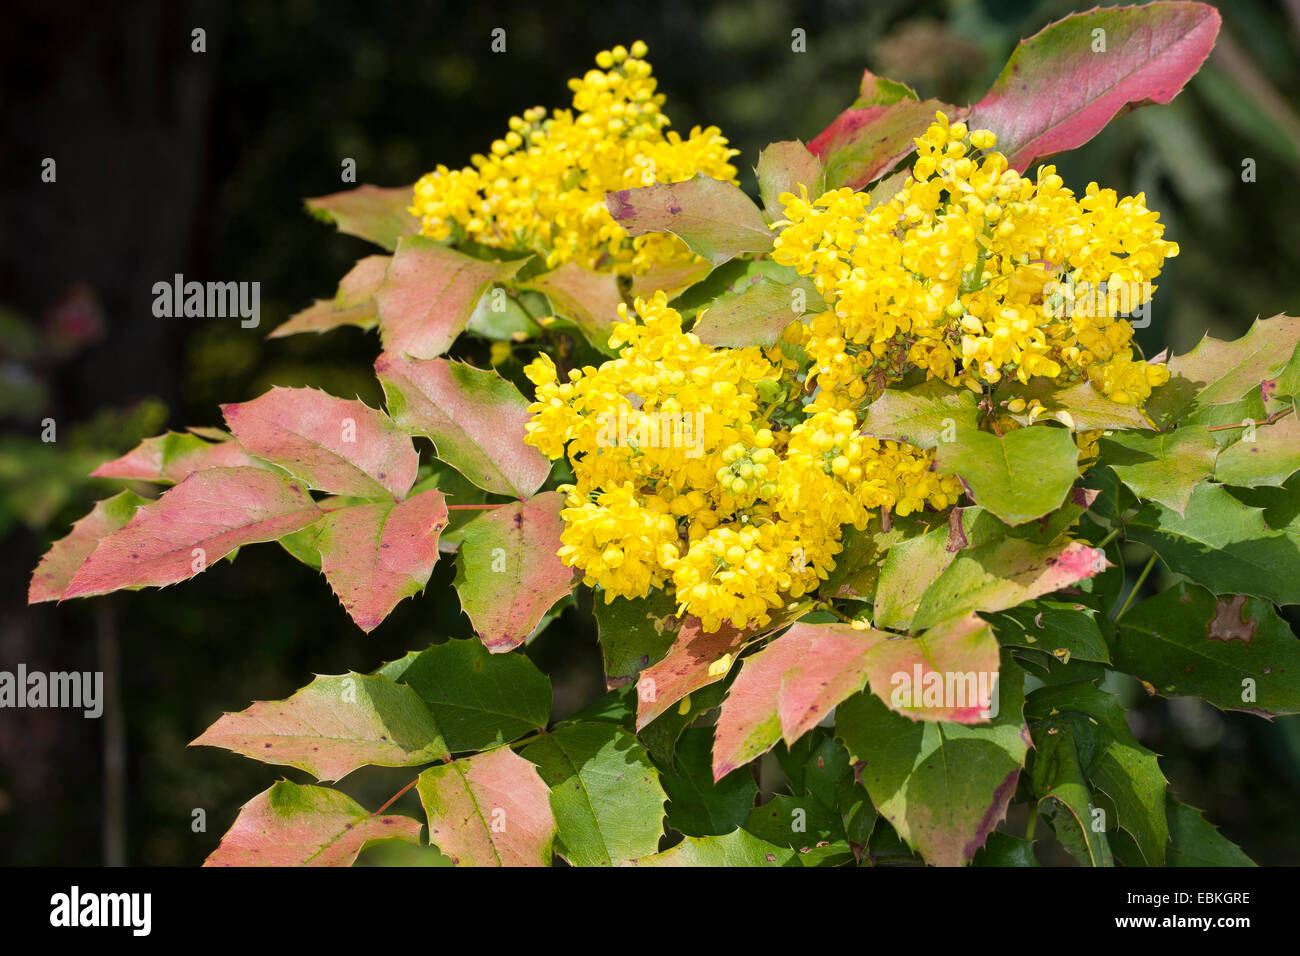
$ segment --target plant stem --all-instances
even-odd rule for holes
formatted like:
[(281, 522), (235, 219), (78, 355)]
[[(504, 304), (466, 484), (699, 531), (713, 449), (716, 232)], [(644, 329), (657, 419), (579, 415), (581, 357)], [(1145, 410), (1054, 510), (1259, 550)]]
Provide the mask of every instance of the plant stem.
[(1257, 421), (1250, 418), (1241, 422), (1210, 426), (1206, 427), (1208, 431), (1218, 431), (1262, 425), (1272, 424), (1294, 411), (1294, 406), (1286, 406), (1262, 420)]
[(418, 777), (408, 783), (381, 806), (372, 813), (371, 816), (376, 816), (382, 813), (402, 796), (418, 783)]
[(1030, 802), (1028, 809), (1029, 815), (1025, 832), (1025, 840), (1029, 842), (1033, 841), (1038, 818), (1037, 807), (1037, 800)]
[(486, 510), (503, 506), (499, 504), (483, 504), (461, 505), (447, 505), (448, 510)]
[(1133, 602), (1140, 589), (1156, 563), (1158, 556), (1154, 551), (1141, 572), (1127, 598), (1112, 621), (1118, 622), (1126, 612)]
[(1116, 527), (1107, 534), (1100, 543), (1094, 546), (1099, 550), (1102, 550), (1113, 540), (1118, 536), (1121, 530), (1121, 527)]

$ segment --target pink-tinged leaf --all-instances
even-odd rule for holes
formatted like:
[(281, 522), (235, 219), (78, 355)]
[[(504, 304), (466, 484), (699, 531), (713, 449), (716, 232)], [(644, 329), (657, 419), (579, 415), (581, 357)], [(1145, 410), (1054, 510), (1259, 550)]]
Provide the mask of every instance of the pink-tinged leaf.
[(601, 351), (609, 353), (608, 341), (614, 323), (618, 321), (618, 307), (623, 301), (618, 284), (618, 278), (612, 273), (595, 272), (570, 262), (528, 280), (526, 287), (544, 293), (558, 313), (576, 323), (589, 343)]
[(189, 745), (219, 747), (265, 763), (299, 768), (324, 781), (337, 780), (365, 765), (398, 767), (419, 765), (450, 758), (450, 754), (431, 712), (413, 688), (381, 676), (350, 672), (340, 676), (317, 676), (311, 684), (282, 701), (258, 701), (240, 713), (226, 713)]
[(504, 747), (426, 770), (420, 775), (417, 789), (428, 817), (429, 841), (458, 865), (481, 866), (549, 866), (557, 824), (550, 803), (550, 792), (534, 764)]
[(315, 489), (335, 494), (374, 498), (403, 497), (413, 485), (418, 467), (418, 456), (409, 436), (383, 413), (355, 400), (343, 400), (311, 388), (275, 388), (251, 402), (221, 406), (226, 422), (239, 441), (250, 453), (280, 466)]
[(136, 448), (119, 458), (101, 465), (92, 473), (92, 477), (144, 481), (172, 484), (178, 483), (194, 472), (217, 467), (262, 466), (233, 441), (208, 442), (193, 434), (170, 432), (163, 435), (145, 439)]
[(1097, 9), (1068, 16), (1020, 43), (987, 95), (972, 108), (969, 123), (972, 129), (991, 129), (998, 137), (997, 147), (1016, 170), (1025, 171), (1033, 161), (1086, 143), (1120, 112), (1149, 103), (1169, 103), (1197, 71), (1212, 50), (1220, 25), (1220, 14), (1210, 5), (1187, 2), (1161, 2), (1138, 6)]
[(401, 815), (372, 815), (345, 794), (325, 787), (302, 786), (286, 781), (280, 781), (244, 805), (238, 817), (217, 848), (205, 861), (204, 866), (350, 866), (367, 843), (375, 840), (396, 839), (418, 845), (421, 823)]
[(524, 442), (529, 403), (512, 384), (491, 371), (443, 359), (415, 360), (401, 354), (385, 352), (376, 360), (375, 369), (385, 393), (388, 408), (395, 421), (409, 432), (431, 438), (439, 456), (475, 485), (490, 492), (522, 498), (538, 490), (550, 472), (550, 463), (536, 448)]
[(847, 109), (809, 144), (809, 149), (820, 158), (825, 168), (826, 188), (833, 189), (846, 186), (861, 189), (891, 170), (896, 164), (915, 149), (914, 139), (922, 135), (934, 120), (936, 112), (943, 110), (954, 122), (966, 111), (937, 100), (902, 99), (890, 104)]
[(429, 359), (443, 355), (466, 328), (478, 302), (488, 287), (513, 275), (528, 260), (518, 259), (508, 262), (488, 262), (470, 257), (424, 237), (415, 236), (402, 239), (388, 269), (387, 277), (376, 295), (381, 336), (385, 350), (406, 353), (417, 358)]
[(399, 503), (379, 502), (333, 510), (325, 516), (314, 545), (321, 557), (321, 569), (348, 614), (361, 629), (368, 633), (380, 624), (399, 602), (423, 590), (437, 561), (439, 532), (448, 524), (448, 512), (442, 492), (427, 490)]
[(520, 645), (538, 625), (549, 609), (575, 587), (578, 577), (575, 571), (563, 564), (557, 554), (561, 544), (563, 495), (548, 491), (524, 501), (504, 504), (481, 515), (465, 526), (457, 560), (457, 574), (454, 584), (464, 609), (485, 646), (494, 653), (504, 653)]
[(689, 288), (708, 276), (712, 270), (712, 265), (703, 259), (689, 263), (655, 268), (643, 274), (631, 276), (630, 294), (632, 298), (648, 298), (658, 291), (663, 291), (670, 301)]
[(717, 631), (710, 633), (703, 632), (699, 618), (689, 616), (682, 623), (675, 640), (665, 656), (656, 663), (642, 671), (638, 680), (637, 728), (638, 732), (689, 694), (724, 678), (730, 669), (731, 660), (755, 635), (737, 630), (726, 623)]
[(997, 676), (999, 672), (999, 646), (990, 626), (975, 614), (946, 620), (916, 637), (888, 641), (874, 649), (868, 671), (871, 690), (889, 708), (914, 720), (941, 721), (957, 724), (985, 723), (996, 711)]
[(801, 185), (812, 200), (825, 192), (825, 174), (820, 159), (799, 140), (772, 143), (760, 153), (755, 171), (764, 208), (770, 218), (774, 220), (784, 219), (784, 208), (779, 200), (780, 195), (787, 193), (799, 195)]
[(712, 764), (714, 780), (718, 780), (769, 750), (781, 737), (778, 697), (783, 675), (793, 668), (808, 648), (813, 636), (806, 628), (795, 627), (786, 635), (773, 641), (745, 660), (720, 710), (716, 725)]
[(914, 629), (928, 628), (945, 620), (971, 612), (991, 612), (1009, 608), (1092, 577), (1110, 566), (1102, 551), (1074, 541), (1061, 545), (1042, 545), (1018, 538), (1003, 538), (961, 552), (923, 594), (911, 623)]
[(126, 525), (106, 536), (76, 572), (62, 598), (84, 597), (134, 587), (151, 586), (162, 587), (188, 579), (243, 545), (275, 540), (317, 520), (322, 514), (300, 483), (265, 469), (243, 467), (212, 469), (194, 473), (155, 502), (140, 507)]
[(760, 211), (743, 191), (733, 184), (698, 174), (694, 178), (682, 182), (615, 191), (607, 194), (606, 203), (613, 218), (633, 237), (653, 233), (670, 233), (682, 239), (691, 250), (716, 266), (744, 253), (762, 253), (771, 249), (773, 239)]
[(353, 326), (372, 329), (378, 322), (377, 307), (374, 296), (385, 279), (391, 256), (373, 255), (359, 260), (341, 281), (334, 300), (318, 300), (309, 308), (297, 313), (268, 334), (268, 338), (278, 338), (305, 332), (320, 333), (343, 326)]
[(419, 232), (419, 220), (407, 210), (413, 200), (413, 186), (386, 188), (364, 185), (354, 189), (306, 200), (307, 209), (324, 221), (334, 223), (339, 231), (370, 241), (390, 251), (396, 248), (401, 237)]
[(803, 647), (804, 655), (794, 657), (792, 666), (784, 672), (778, 686), (777, 703), (782, 737), (790, 746), (812, 729), (837, 705), (861, 689), (871, 666), (886, 647), (902, 640), (885, 632), (874, 630), (858, 630), (847, 624), (810, 625), (797, 623), (773, 643), (790, 641), (794, 648)]
[(30, 584), (28, 598), (29, 604), (62, 599), (72, 578), (104, 537), (126, 524), (141, 505), (147, 504), (148, 500), (128, 490), (97, 503), (91, 512), (76, 522), (68, 535), (54, 543), (38, 564)]

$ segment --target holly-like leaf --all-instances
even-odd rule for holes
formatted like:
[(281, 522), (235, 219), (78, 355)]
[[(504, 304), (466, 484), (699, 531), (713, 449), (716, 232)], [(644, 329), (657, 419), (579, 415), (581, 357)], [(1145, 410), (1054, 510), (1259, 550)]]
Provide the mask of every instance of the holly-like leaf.
[(343, 508), (327, 513), (313, 545), (321, 556), (321, 570), (350, 617), (367, 633), (377, 627), (401, 600), (422, 592), (438, 559), (438, 538), (449, 517), (443, 494), (431, 489), (401, 502), (379, 502)]
[(216, 467), (259, 466), (258, 462), (253, 459), (234, 441), (209, 442), (191, 433), (170, 432), (143, 440), (136, 448), (119, 458), (101, 465), (92, 473), (92, 477), (137, 480), (168, 484), (178, 483), (194, 472)]
[[(795, 850), (806, 860), (809, 855), (823, 855), (833, 857), (840, 854), (837, 845), (845, 845), (849, 841), (844, 826), (838, 814), (811, 794), (801, 796), (778, 794), (766, 803), (753, 809), (744, 823), (745, 831), (771, 844)], [(846, 856), (845, 861), (851, 860), (852, 856)]]
[(415, 358), (428, 359), (442, 356), (466, 328), (478, 302), (489, 286), (513, 276), (526, 260), (518, 259), (506, 262), (489, 262), (473, 258), (422, 236), (408, 236), (401, 240), (389, 266), (385, 281), (375, 294), (382, 342), (386, 351), (403, 352)]
[(1067, 604), (1048, 601), (1036, 601), (989, 616), (1000, 645), (1035, 649), (1066, 661), (1073, 659), (1110, 663), (1109, 650), (1097, 620), (1098, 611), (1081, 604)]
[(387, 415), (356, 400), (342, 400), (315, 389), (275, 387), (254, 401), (221, 406), (227, 424), (243, 446), (253, 454), (283, 468), (313, 488), (333, 494), (369, 498), (403, 498), (414, 483), (419, 459), (410, 438)]
[(215, 468), (193, 474), (154, 502), (140, 506), (126, 524), (101, 540), (70, 581), (62, 598), (83, 597), (133, 587), (170, 585), (194, 576), (243, 545), (276, 540), (319, 519), (322, 513), (299, 483), (264, 468)]
[(1267, 527), (1261, 510), (1244, 504), (1220, 486), (1202, 483), (1194, 489), (1183, 515), (1156, 503), (1146, 505), (1128, 523), (1128, 536), (1153, 548), (1173, 570), (1219, 593), (1240, 594), (1264, 598), (1276, 604), (1300, 604), (1300, 524), (1295, 521), (1275, 530)]
[(864, 70), (859, 90), (859, 96), (852, 106), (859, 109), (873, 106), (890, 105), (904, 99), (917, 100), (918, 96), (912, 88), (903, 83), (879, 76), (868, 70)]
[(556, 823), (549, 801), (550, 792), (534, 765), (505, 747), (424, 770), (416, 787), (428, 818), (429, 842), (459, 865), (480, 866), (549, 866)]
[(443, 734), (448, 748), (455, 754), (495, 748), (545, 728), (551, 712), (552, 694), (549, 679), (523, 654), (492, 655), (477, 640), (451, 640), (394, 662), (378, 672), (411, 687), (427, 705)]
[(611, 272), (596, 272), (569, 261), (554, 269), (540, 274), (527, 281), (526, 287), (544, 293), (555, 309), (577, 325), (589, 343), (602, 352), (611, 353), (608, 343), (614, 324), (618, 321), (618, 308), (623, 302), (616, 275)]
[[(1038, 417), (1054, 418), (1076, 431), (1124, 429), (1154, 430), (1154, 425), (1140, 406), (1121, 404), (1108, 398), (1087, 381), (1060, 388), (1048, 379), (1036, 378), (1027, 387), (1014, 380), (994, 393), (994, 402), (1001, 407), (1014, 398), (1021, 398), (1027, 402), (1036, 398), (1043, 406), (1047, 414)], [(1008, 414), (1022, 425), (1032, 424), (1034, 420), (1028, 411)]]
[(141, 505), (148, 504), (148, 500), (126, 489), (110, 498), (97, 502), (91, 512), (76, 522), (67, 536), (54, 543), (38, 564), (29, 586), (28, 599), (29, 604), (62, 599), (71, 580), (102, 539), (127, 523)]
[(557, 492), (547, 492), (524, 501), (509, 503), (485, 512), (465, 527), (458, 553), (455, 586), (462, 605), (487, 649), (499, 654), (517, 647), (533, 632), (549, 609), (572, 590), (577, 580), (574, 570), (564, 565), (557, 554), (563, 525), (560, 515), (564, 497)]
[(736, 771), (716, 781), (711, 773), (711, 752), (714, 734), (707, 728), (686, 730), (676, 744), (672, 770), (664, 774), (660, 781), (669, 799), (667, 814), (669, 826), (688, 836), (726, 835), (745, 822), (754, 806), (758, 791), (753, 775)]
[(692, 331), (706, 344), (738, 348), (755, 345), (772, 346), (777, 343), (783, 330), (805, 313), (824, 311), (826, 304), (810, 280), (799, 278), (788, 284), (761, 276), (741, 291), (721, 295), (705, 310), (701, 310)]
[(1144, 680), (1164, 696), (1196, 696), (1223, 710), (1240, 710), (1273, 715), (1300, 713), (1300, 642), (1270, 602), (1242, 595), (1218, 597), (1205, 588), (1183, 583), (1131, 607), (1120, 623), (1114, 649), (1116, 668)]
[(633, 237), (657, 232), (675, 234), (695, 253), (716, 266), (744, 253), (763, 253), (771, 249), (773, 238), (759, 210), (744, 192), (730, 183), (698, 174), (694, 178), (681, 182), (614, 191), (607, 195), (606, 204), (613, 218)]
[(432, 439), (439, 457), (480, 488), (499, 494), (522, 498), (536, 491), (549, 475), (550, 463), (538, 450), (524, 441), (529, 403), (513, 385), (495, 372), (444, 359), (416, 360), (400, 354), (385, 352), (376, 360), (375, 369), (385, 393), (387, 406), (394, 420), (407, 431)]
[(1214, 405), (1235, 403), (1248, 393), (1280, 374), (1300, 342), (1300, 319), (1280, 314), (1268, 320), (1257, 320), (1246, 334), (1234, 341), (1223, 341), (1207, 336), (1189, 352), (1172, 358), (1168, 363), (1170, 381), (1153, 391), (1146, 404), (1147, 411), (1157, 422), (1167, 425), (1196, 409)]
[(682, 623), (671, 646), (661, 659), (643, 670), (637, 682), (637, 731), (641, 730), (671, 707), (690, 694), (722, 679), (727, 675), (735, 657), (745, 645), (756, 638), (757, 634), (738, 630), (725, 623), (716, 631), (704, 632), (699, 618), (687, 617)]
[(936, 447), (935, 466), (940, 472), (959, 475), (967, 486), (974, 501), (1009, 525), (1023, 524), (1060, 508), (1078, 477), (1078, 449), (1068, 429), (1038, 425), (1014, 430), (1002, 436), (969, 428), (957, 428), (954, 442), (940, 442)]
[(848, 186), (856, 190), (862, 189), (888, 172), (915, 149), (914, 139), (922, 135), (933, 121), (938, 111), (943, 111), (954, 121), (964, 116), (966, 110), (932, 99), (922, 101), (903, 98), (889, 104), (850, 108), (842, 113), (809, 143), (809, 149), (820, 158), (825, 167), (826, 187), (832, 189)]
[(1042, 545), (1016, 538), (1004, 538), (961, 552), (925, 592), (912, 619), (912, 627), (919, 629), (933, 626), (943, 620), (973, 611), (990, 612), (1012, 607), (1091, 577), (1109, 566), (1103, 552), (1075, 541), (1059, 545)]
[(1167, 857), (1168, 865), (1172, 867), (1252, 867), (1256, 864), (1238, 847), (1220, 834), (1214, 826), (1205, 819), (1200, 811), (1169, 798), (1168, 803), (1168, 819), (1170, 844)]
[(1071, 713), (1065, 716), (1049, 717), (1033, 725), (1034, 753), (1029, 782), (1037, 802), (1036, 811), (1045, 815), (1063, 846), (1083, 864), (1091, 866), (1114, 866), (1114, 861), (1104, 827), (1098, 827), (1094, 794), (1087, 778), (1087, 771), (1097, 756), (1108, 744), (1097, 727)]
[(760, 152), (755, 171), (764, 208), (771, 220), (784, 220), (784, 208), (778, 198), (785, 193), (800, 195), (801, 185), (810, 199), (817, 199), (825, 190), (825, 173), (818, 157), (799, 140), (774, 142)]
[(946, 569), (963, 548), (980, 545), (999, 527), (1004, 534), (1006, 526), (994, 521), (980, 508), (961, 508), (950, 512), (949, 521), (922, 533), (912, 534), (889, 546), (882, 562), (873, 608), (874, 621), (878, 626), (907, 630), (926, 590)]
[(972, 129), (991, 129), (998, 137), (997, 148), (1007, 156), (1011, 167), (1023, 172), (1034, 160), (1078, 147), (1096, 135), (1116, 114), (1146, 103), (1169, 103), (1196, 72), (1212, 50), (1221, 19), (1215, 8), (1202, 3), (1170, 2), (1118, 8), (1101, 8), (1068, 16), (1020, 43), (987, 95), (971, 109), (969, 124)]
[(922, 449), (934, 448), (941, 442), (953, 442), (958, 431), (977, 430), (978, 417), (977, 400), (969, 390), (955, 388), (939, 380), (928, 380), (909, 389), (887, 389), (867, 407), (860, 430), (865, 435), (907, 443)]
[(1221, 450), (1214, 465), (1214, 478), (1222, 483), (1243, 487), (1282, 486), (1290, 476), (1300, 470), (1300, 416), (1291, 413), (1270, 424), (1262, 424), (1243, 435), (1241, 439)]
[(536, 764), (551, 793), (551, 804), (558, 827), (556, 852), (574, 866), (610, 865), (654, 853), (663, 830), (665, 794), (656, 769), (635, 737), (613, 723), (593, 722), (561, 726), (524, 749), (521, 756)]
[(863, 763), (857, 772), (877, 808), (903, 839), (931, 864), (949, 866), (968, 863), (1006, 813), (1025, 761), (1029, 740), (1021, 712), (1023, 674), (1014, 664), (1004, 661), (1001, 666), (999, 715), (989, 724), (972, 725), (927, 721), (915, 722), (889, 710), (873, 693), (859, 693), (838, 707), (835, 735), (844, 742), (854, 761)]
[(218, 847), (205, 861), (204, 866), (350, 866), (364, 847), (371, 841), (394, 839), (418, 845), (421, 825), (418, 821), (401, 815), (372, 815), (345, 794), (325, 787), (303, 786), (287, 781), (280, 781), (248, 801)]
[(407, 210), (413, 200), (413, 186), (382, 188), (369, 185), (362, 185), (354, 189), (306, 200), (307, 209), (323, 221), (335, 224), (339, 231), (370, 241), (390, 251), (396, 248), (400, 238), (419, 232), (419, 220)]
[(295, 314), (268, 334), (268, 338), (279, 338), (306, 332), (322, 333), (342, 326), (354, 326), (366, 329), (373, 328), (378, 322), (377, 306), (374, 296), (385, 280), (391, 256), (373, 255), (360, 259), (340, 282), (334, 300), (318, 300), (310, 307)]
[(629, 599), (606, 594), (614, 600), (596, 599), (594, 608), (608, 689), (622, 687), (633, 681), (641, 671), (662, 659), (675, 640), (679, 621), (675, 616), (676, 601), (663, 591), (654, 590), (645, 598)]
[(1102, 439), (1101, 449), (1103, 458), (1125, 484), (1141, 497), (1156, 501), (1182, 514), (1195, 486), (1214, 474), (1218, 446), (1207, 428), (1189, 424), (1169, 432), (1152, 434), (1122, 433)]
[(628, 861), (627, 865), (646, 867), (779, 867), (793, 864), (796, 854), (792, 849), (768, 843), (742, 829), (738, 829), (731, 833), (697, 838), (688, 836), (679, 844), (665, 851)]
[(266, 763), (299, 768), (326, 782), (340, 779), (360, 766), (412, 766), (448, 759), (450, 755), (434, 718), (414, 690), (383, 677), (350, 672), (340, 676), (320, 676), (285, 700), (256, 702), (242, 712), (225, 714), (189, 745), (219, 747)]

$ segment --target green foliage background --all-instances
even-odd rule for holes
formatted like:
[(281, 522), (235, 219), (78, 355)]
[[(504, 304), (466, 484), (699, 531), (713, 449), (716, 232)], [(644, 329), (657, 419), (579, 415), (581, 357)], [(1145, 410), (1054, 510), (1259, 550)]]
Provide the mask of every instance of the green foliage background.
[[(156, 399), (170, 410), (167, 425), (218, 423), (217, 403), (252, 399), (271, 385), (313, 385), (376, 405), (380, 398), (370, 367), (378, 342), (354, 329), (268, 342), (261, 335), (333, 287), (352, 262), (372, 249), (305, 216), (300, 198), (338, 191), (341, 159), (355, 158), (360, 182), (405, 185), (439, 162), (460, 166), (502, 132), (506, 118), (532, 105), (567, 103), (566, 79), (585, 71), (597, 50), (644, 38), (675, 128), (718, 124), (738, 148), (747, 190), (759, 148), (776, 139), (811, 138), (852, 100), (863, 67), (958, 104), (980, 96), (1018, 39), (1085, 5), (1057, 2), (887, 2), (724, 0), (706, 8), (680, 0), (647, 8), (570, 2), (412, 5), (247, 2), (86, 11), (77, 4), (26, 3), (4, 41), (6, 166), (1, 209), (0, 304), (34, 323), (73, 281), (87, 280), (103, 303), (107, 335), (72, 358), (19, 356), (8, 326), (1, 344), (6, 382), (20, 371), (43, 385), (42, 403), (1, 407), (7, 432), (0, 447), (0, 515), (5, 522), (0, 601), (0, 667), (97, 670), (104, 646), (120, 648), (125, 800), (119, 817), (104, 794), (106, 724), (54, 710), (0, 713), (0, 864), (198, 864), (246, 800), (281, 772), (213, 750), (184, 747), (222, 711), (290, 695), (309, 673), (363, 672), (426, 642), (471, 635), (450, 586), (451, 564), (439, 564), (424, 599), (403, 604), (370, 638), (359, 633), (310, 570), (269, 547), (255, 549), (178, 590), (27, 609), (22, 595), (38, 554), (112, 484), (80, 480), (96, 450), (114, 454), (159, 429)], [(1129, 114), (1059, 164), (1068, 185), (1080, 190), (1091, 178), (1125, 192), (1145, 191), (1183, 251), (1164, 273), (1151, 327), (1138, 334), (1145, 353), (1187, 350), (1206, 332), (1233, 339), (1256, 317), (1300, 309), (1300, 192), (1293, 187), (1300, 168), (1300, 20), (1281, 3), (1223, 2), (1224, 30), (1213, 58), (1171, 106)], [(1300, 719), (1223, 714), (1198, 701), (1150, 698), (1135, 684), (1124, 686), (1139, 739), (1160, 755), (1175, 797), (1198, 807), (1259, 863), (1300, 862)], [(189, 278), (261, 281), (262, 328), (252, 332), (231, 321), (154, 319), (149, 286), (179, 270)], [(569, 608), (527, 651), (553, 681), (561, 718), (600, 690), (602, 674), (591, 616)], [(408, 772), (394, 769), (340, 787), (373, 807), (404, 783)], [(60, 421), (59, 457), (35, 438), (46, 413)], [(40, 186), (35, 171), (44, 155), (59, 156), (59, 186)], [(208, 53), (189, 52), (192, 27), (208, 30)], [(489, 52), (491, 30), (507, 29), (508, 53)], [(790, 53), (790, 31), (806, 30), (808, 53)], [(191, 832), (193, 809), (207, 810), (207, 833)], [(1242, 183), (1242, 161), (1255, 159), (1258, 182)], [(74, 458), (72, 424), (83, 426)]]

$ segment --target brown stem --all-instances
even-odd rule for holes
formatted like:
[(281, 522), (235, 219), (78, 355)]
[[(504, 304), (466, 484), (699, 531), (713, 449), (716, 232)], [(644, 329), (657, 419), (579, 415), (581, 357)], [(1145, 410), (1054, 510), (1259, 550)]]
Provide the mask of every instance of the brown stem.
[(418, 783), (418, 777), (408, 783), (381, 806), (372, 813), (371, 816), (376, 816), (382, 813)]
[(474, 504), (472, 505), (447, 505), (448, 510), (484, 510), (496, 508), (502, 506), (502, 504)]
[(1288, 406), (1270, 415), (1265, 419), (1258, 421), (1251, 419), (1242, 422), (1218, 425), (1214, 426), (1208, 426), (1206, 430), (1213, 431), (1217, 431), (1248, 427), (1252, 425), (1266, 425), (1271, 424), (1293, 412), (1295, 406)]

